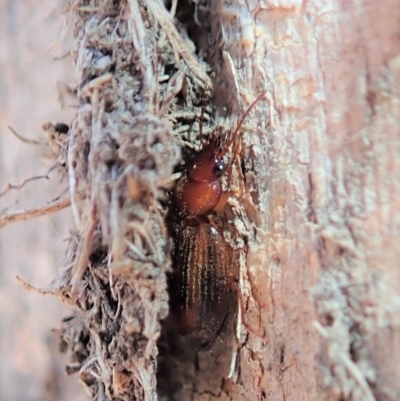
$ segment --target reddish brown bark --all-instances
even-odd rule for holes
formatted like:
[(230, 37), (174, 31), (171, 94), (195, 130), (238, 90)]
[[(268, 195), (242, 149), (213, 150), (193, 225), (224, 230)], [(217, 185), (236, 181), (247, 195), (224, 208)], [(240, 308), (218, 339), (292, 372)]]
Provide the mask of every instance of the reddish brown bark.
[[(196, 17), (202, 26), (188, 23), (194, 13), (180, 3), (176, 16), (213, 69), (213, 101), (222, 116), (227, 105), (232, 125), (256, 96), (266, 88), (270, 94), (259, 104), (246, 125), (242, 154), (242, 169), (234, 172), (233, 194), (228, 214), (234, 236), (244, 238), (248, 246), (238, 251), (248, 325), (256, 331), (264, 330), (269, 342), (243, 330), (237, 349), (238, 357), (233, 376), (227, 379), (235, 340), (231, 323), (212, 351), (200, 352), (196, 360), (166, 360), (164, 369), (174, 373), (162, 383), (162, 391), (175, 391), (175, 399), (216, 400), (397, 400), (399, 395), (399, 296), (398, 259), (400, 191), (399, 92), (400, 68), (398, 31), (400, 10), (394, 0), (358, 3), (353, 1), (263, 2), (232, 1), (196, 3)], [(146, 2), (146, 8), (131, 0), (119, 8), (106, 2), (73, 5), (87, 8), (75, 11), (76, 58), (81, 84), (81, 107), (86, 101), (89, 107), (79, 109), (75, 122), (75, 145), (88, 138), (98, 157), (88, 161), (89, 167), (99, 166), (108, 158), (109, 143), (92, 139), (93, 122), (102, 122), (104, 127), (117, 132), (113, 137), (126, 152), (119, 156), (125, 168), (136, 163), (129, 153), (143, 146), (129, 143), (130, 134), (124, 133), (121, 114), (101, 119), (110, 111), (101, 102), (104, 88), (125, 93), (109, 74), (106, 63), (91, 63), (105, 46), (128, 49), (137, 57), (131, 85), (140, 96), (135, 104), (124, 98), (124, 107), (141, 107), (157, 118), (157, 135), (167, 135), (168, 143), (167, 177), (177, 156), (175, 139), (163, 125), (172, 100), (189, 88), (179, 73), (163, 95), (170, 92), (171, 98), (159, 109), (157, 80), (161, 71), (153, 66), (162, 49), (168, 65), (181, 65), (192, 90), (187, 104), (195, 132), (198, 94), (211, 83), (188, 43), (174, 31), (174, 22), (156, 0)], [(157, 256), (152, 283), (126, 279), (121, 328), (125, 323), (131, 332), (144, 334), (145, 342), (132, 342), (133, 361), (123, 367), (130, 373), (116, 369), (125, 332), (118, 332), (110, 357), (108, 344), (99, 337), (98, 321), (87, 326), (96, 349), (96, 364), (81, 370), (81, 379), (94, 384), (94, 397), (101, 389), (108, 396), (133, 399), (133, 393), (147, 400), (155, 399), (155, 339), (160, 330), (156, 320), (166, 311), (165, 269), (168, 265), (162, 220), (152, 220), (148, 233), (156, 239), (152, 256)], [(131, 277), (140, 278), (138, 266), (148, 273), (148, 265), (126, 263), (127, 253), (120, 240), (130, 232), (111, 224), (107, 212), (119, 210), (104, 193), (116, 193), (116, 187), (105, 187), (107, 181), (83, 175), (88, 195), (100, 195), (81, 213), (83, 223), (79, 236), (84, 252), (72, 247), (69, 260), (75, 267), (67, 280), (55, 282), (66, 293), (73, 294), (69, 280), (72, 276), (77, 290), (82, 282), (93, 284), (99, 276), (91, 276), (86, 263), (97, 243), (95, 227), (101, 226), (103, 238), (120, 264), (115, 279), (120, 281), (129, 266)], [(160, 169), (156, 171), (146, 204), (133, 197), (142, 206), (141, 212), (152, 217)], [(119, 17), (121, 30), (131, 23), (133, 37), (113, 45), (111, 34)], [(100, 79), (90, 86), (87, 79), (95, 66)], [(91, 310), (82, 302), (78, 312), (85, 317)], [(101, 282), (107, 283), (106, 264), (102, 264)], [(186, 132), (178, 116), (175, 127)], [(150, 303), (149, 291), (155, 291), (155, 303)], [(115, 215), (124, 224), (125, 213)], [(77, 151), (73, 157), (86, 164)], [(141, 302), (132, 303), (140, 293)]]

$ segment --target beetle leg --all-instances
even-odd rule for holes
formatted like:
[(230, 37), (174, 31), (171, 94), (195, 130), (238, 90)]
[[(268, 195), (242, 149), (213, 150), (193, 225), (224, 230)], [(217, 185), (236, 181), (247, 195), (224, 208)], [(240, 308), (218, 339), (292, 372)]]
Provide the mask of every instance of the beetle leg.
[(223, 192), (222, 193), (219, 200), (217, 204), (214, 208), (213, 210), (217, 212), (222, 213), (223, 212), (230, 194), (230, 190), (227, 190)]

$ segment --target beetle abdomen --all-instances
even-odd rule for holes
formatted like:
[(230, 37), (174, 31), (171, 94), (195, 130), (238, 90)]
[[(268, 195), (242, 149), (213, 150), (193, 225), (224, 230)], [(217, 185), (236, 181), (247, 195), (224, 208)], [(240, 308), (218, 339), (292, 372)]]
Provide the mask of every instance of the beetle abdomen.
[(173, 255), (173, 273), (171, 279), (171, 309), (175, 315), (178, 326), (178, 332), (186, 338), (190, 339), (192, 344), (199, 346), (211, 345), (220, 330), (228, 309), (230, 289), (229, 285), (230, 265), (228, 247), (221, 232), (210, 224), (204, 221), (197, 221), (192, 224), (175, 224), (175, 239)]

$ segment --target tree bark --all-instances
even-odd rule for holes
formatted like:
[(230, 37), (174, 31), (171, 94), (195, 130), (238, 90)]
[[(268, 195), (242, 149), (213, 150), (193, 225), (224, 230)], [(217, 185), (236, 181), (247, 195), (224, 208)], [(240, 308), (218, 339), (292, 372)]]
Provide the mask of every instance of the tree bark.
[(238, 2), (222, 2), (214, 14), (224, 42), (222, 58), (230, 62), (223, 64), (223, 77), (234, 77), (228, 87), (238, 87), (241, 94), (255, 93), (267, 87), (270, 93), (268, 113), (261, 111), (253, 121), (258, 133), (246, 136), (247, 163), (255, 166), (247, 187), (246, 207), (249, 215), (255, 208), (258, 229), (247, 255), (248, 291), (259, 296), (260, 302), (256, 303), (262, 326), (267, 327), (269, 343), (260, 350), (256, 339), (250, 338), (241, 351), (241, 377), (231, 399), (316, 400), (396, 400), (400, 394), (397, 352), (399, 345), (398, 303), (399, 285), (397, 264), (399, 173), (399, 129), (396, 123), (399, 115), (399, 57), (400, 43), (396, 38), (400, 17), (400, 11), (394, 2), (308, 2), (301, 5), (294, 2), (278, 1), (266, 4)]
[[(76, 310), (76, 317), (65, 325), (63, 338), (80, 377), (93, 399), (126, 400), (156, 400), (156, 371), (159, 369), (159, 399), (194, 400), (397, 400), (400, 394), (398, 301), (400, 291), (397, 265), (399, 232), (400, 167), (399, 114), (400, 43), (398, 36), (400, 9), (395, 2), (309, 1), (301, 4), (293, 1), (223, 1), (197, 2), (191, 7), (179, 2), (175, 20), (157, 0), (116, 2), (70, 2), (75, 24), (75, 59), (80, 76), (77, 113), (70, 132), (68, 148), (68, 170), (74, 215), (78, 230), (72, 235), (64, 265), (51, 289)], [(211, 92), (210, 102), (233, 128), (253, 100), (264, 90), (269, 91), (245, 121), (239, 167), (233, 168), (232, 193), (225, 215), (232, 242), (243, 244), (236, 249), (245, 308), (246, 327), (235, 341), (233, 313), (213, 350), (179, 358), (167, 349), (156, 364), (159, 323), (167, 314), (166, 275), (169, 267), (168, 240), (159, 200), (186, 143), (195, 143), (202, 97)], [(198, 58), (201, 53), (213, 72)], [(79, 204), (78, 195), (86, 199)]]

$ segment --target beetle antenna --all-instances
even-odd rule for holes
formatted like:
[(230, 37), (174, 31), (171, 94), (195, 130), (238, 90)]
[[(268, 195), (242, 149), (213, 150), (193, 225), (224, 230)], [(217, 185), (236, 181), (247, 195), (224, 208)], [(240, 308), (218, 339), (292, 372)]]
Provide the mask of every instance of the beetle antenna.
[[(232, 133), (232, 137), (228, 143), (227, 146), (228, 147), (232, 144), (236, 136), (244, 122), (250, 112), (261, 99), (267, 94), (268, 90), (266, 90), (257, 96), (257, 97), (251, 104), (247, 109), (241, 118), (233, 134)], [(233, 156), (229, 164), (227, 182), (230, 183), (232, 168), (232, 166), (239, 152), (239, 146), (236, 146)]]
[(247, 109), (240, 120), (238, 124), (236, 129), (232, 135), (232, 137), (227, 146), (230, 146), (232, 143), (236, 135), (239, 131), (245, 120), (249, 114), (250, 112), (261, 99), (267, 94), (268, 90), (266, 90), (257, 96), (257, 97), (251, 104)]

